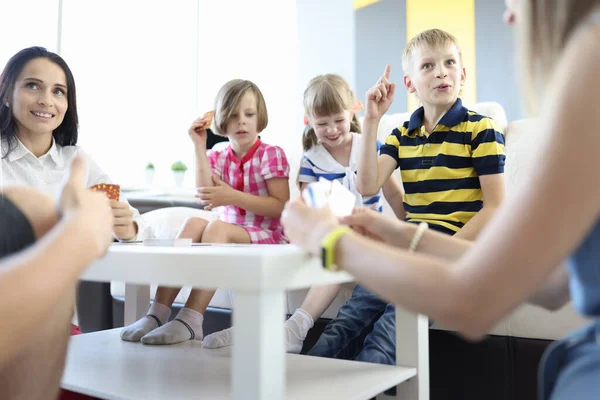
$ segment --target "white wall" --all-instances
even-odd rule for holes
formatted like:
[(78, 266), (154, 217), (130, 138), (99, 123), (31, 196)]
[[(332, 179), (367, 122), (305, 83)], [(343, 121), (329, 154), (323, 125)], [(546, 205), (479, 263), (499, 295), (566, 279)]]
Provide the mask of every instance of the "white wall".
[[(34, 46), (40, 46), (48, 48), (51, 51), (56, 51), (57, 47), (58, 11), (58, 0), (0, 0), (0, 15), (2, 19), (0, 26), (0, 71), (12, 55), (24, 48)], [(23, 28), (28, 26), (28, 30)]]
[[(152, 161), (156, 168), (156, 181), (160, 186), (174, 183), (169, 168), (171, 163), (181, 159), (191, 168), (192, 154), (186, 131), (196, 114), (197, 87), (196, 82), (197, 0), (160, 1), (130, 0), (105, 0), (98, 2), (63, 0), (63, 14), (61, 54), (71, 68), (76, 80), (80, 123), (79, 143), (116, 182), (128, 186), (140, 184), (144, 166)], [(191, 173), (187, 173), (187, 183), (192, 183)]]

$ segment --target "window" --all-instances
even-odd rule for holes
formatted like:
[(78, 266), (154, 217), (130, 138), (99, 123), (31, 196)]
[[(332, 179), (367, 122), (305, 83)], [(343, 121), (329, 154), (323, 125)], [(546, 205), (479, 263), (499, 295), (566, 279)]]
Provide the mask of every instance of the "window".
[[(269, 114), (269, 125), (261, 136), (265, 142), (283, 147), (290, 160), (297, 163), (301, 153), (298, 119), (301, 96), (296, 85), (296, 2), (273, 0), (244, 1), (240, 0), (139, 0), (94, 2), (75, 0), (24, 0), (17, 2), (2, 2), (0, 14), (11, 16), (0, 27), (0, 34), (11, 39), (0, 46), (0, 62), (4, 62), (18, 50), (33, 45), (40, 45), (59, 52), (72, 69), (77, 86), (77, 101), (80, 123), (79, 143), (110, 176), (115, 182), (125, 186), (141, 186), (144, 182), (144, 167), (151, 161), (155, 166), (155, 186), (175, 186), (169, 165), (181, 159), (189, 168), (183, 186), (193, 187), (193, 148), (186, 132), (193, 119), (212, 109), (217, 91), (226, 81), (236, 78), (250, 79), (257, 84), (265, 97)], [(32, 26), (30, 30), (21, 29), (23, 25)]]
[(190, 123), (198, 113), (196, 106), (197, 87), (196, 72), (197, 0), (159, 1), (133, 0), (107, 0), (100, 2), (84, 2), (77, 0), (63, 0), (62, 55), (69, 64), (76, 79), (80, 122), (80, 144), (111, 177), (116, 182), (128, 187), (143, 184), (143, 169), (148, 162), (153, 162), (156, 168), (155, 184), (173, 185), (170, 164), (181, 159), (190, 169), (185, 182), (191, 183), (193, 152), (186, 132)]
[[(3, 68), (6, 63), (15, 53), (24, 48), (34, 46), (41, 46), (46, 48), (51, 51), (57, 51), (58, 21), (58, 0), (20, 0), (18, 1), (4, 1), (0, 2), (0, 13), (3, 17), (0, 27), (0, 35), (3, 39), (0, 45), (0, 64)], [(24, 25), (30, 27), (30, 29), (23, 29)]]

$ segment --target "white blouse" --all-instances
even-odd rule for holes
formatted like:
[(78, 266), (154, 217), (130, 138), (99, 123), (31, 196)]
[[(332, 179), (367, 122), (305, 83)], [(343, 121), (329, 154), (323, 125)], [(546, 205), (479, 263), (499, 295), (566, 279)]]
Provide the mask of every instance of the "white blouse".
[[(38, 158), (32, 153), (17, 139), (17, 146), (6, 156), (8, 149), (8, 143), (5, 139), (1, 141), (0, 175), (0, 187), (19, 185), (27, 185), (57, 197), (69, 167), (72, 159), (79, 153), (83, 154), (87, 162), (87, 169), (85, 177), (86, 187), (101, 183), (112, 183), (111, 178), (78, 146), (61, 146), (56, 144), (53, 139), (51, 147), (47, 153)], [(149, 227), (137, 210), (130, 206), (134, 214), (134, 220), (138, 227), (138, 233), (129, 241), (137, 241), (149, 237)], [(121, 201), (128, 202), (123, 197)]]

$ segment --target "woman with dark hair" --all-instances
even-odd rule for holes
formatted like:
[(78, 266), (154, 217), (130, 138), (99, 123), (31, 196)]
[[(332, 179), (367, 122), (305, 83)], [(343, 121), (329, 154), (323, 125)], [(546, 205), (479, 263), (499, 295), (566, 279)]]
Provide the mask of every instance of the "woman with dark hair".
[[(41, 47), (30, 47), (20, 51), (9, 60), (0, 77), (0, 148), (1, 184), (6, 187), (12, 185), (30, 185), (43, 192), (56, 193), (72, 159), (78, 154), (82, 154), (86, 159), (88, 166), (85, 182), (87, 187), (102, 183), (111, 183), (110, 178), (77, 145), (78, 133), (78, 120), (75, 82), (71, 71), (66, 63), (60, 56)], [(126, 241), (141, 240), (147, 231), (147, 227), (139, 213), (125, 201), (111, 200), (110, 204), (114, 215), (114, 236), (120, 240)]]
[[(60, 56), (41, 47), (31, 47), (22, 50), (13, 56), (8, 62), (0, 76), (0, 186), (7, 188), (11, 186), (28, 185), (44, 193), (56, 194), (61, 187), (64, 179), (68, 174), (69, 167), (77, 155), (81, 154), (87, 167), (83, 175), (83, 184), (88, 187), (101, 183), (111, 183), (110, 179), (77, 144), (78, 134), (78, 120), (75, 82), (70, 68)], [(131, 207), (127, 201), (110, 200), (113, 218), (113, 236), (122, 241), (141, 240), (148, 232), (147, 226), (137, 210)], [(13, 241), (21, 242), (27, 238), (20, 236), (24, 232), (15, 225)], [(75, 398), (84, 398), (69, 392), (63, 392), (60, 399)], [(71, 334), (80, 333), (78, 328), (73, 324)]]

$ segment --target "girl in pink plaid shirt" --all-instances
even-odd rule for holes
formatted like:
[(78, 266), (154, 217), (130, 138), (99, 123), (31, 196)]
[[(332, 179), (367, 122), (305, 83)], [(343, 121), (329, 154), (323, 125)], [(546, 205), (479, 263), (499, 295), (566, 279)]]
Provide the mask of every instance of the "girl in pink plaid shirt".
[[(282, 149), (262, 142), (258, 136), (266, 127), (268, 122), (267, 110), (262, 93), (255, 84), (249, 81), (236, 79), (225, 84), (218, 93), (215, 104), (215, 132), (229, 138), (230, 146), (220, 151), (206, 151), (207, 130), (210, 122), (206, 116), (195, 120), (188, 132), (195, 146), (197, 199), (207, 210), (224, 205), (224, 212), (218, 221), (209, 222), (200, 218), (189, 218), (178, 233), (178, 238), (192, 238), (193, 242), (216, 243), (280, 244), (288, 243), (279, 220), (285, 203), (289, 200), (289, 165)], [(193, 289), (185, 305), (173, 321), (167, 323), (172, 304), (180, 288), (159, 287), (148, 314), (135, 323), (123, 329), (121, 339), (129, 341), (141, 341), (145, 344), (172, 344), (190, 340), (202, 340), (203, 314), (214, 294), (215, 290)]]

